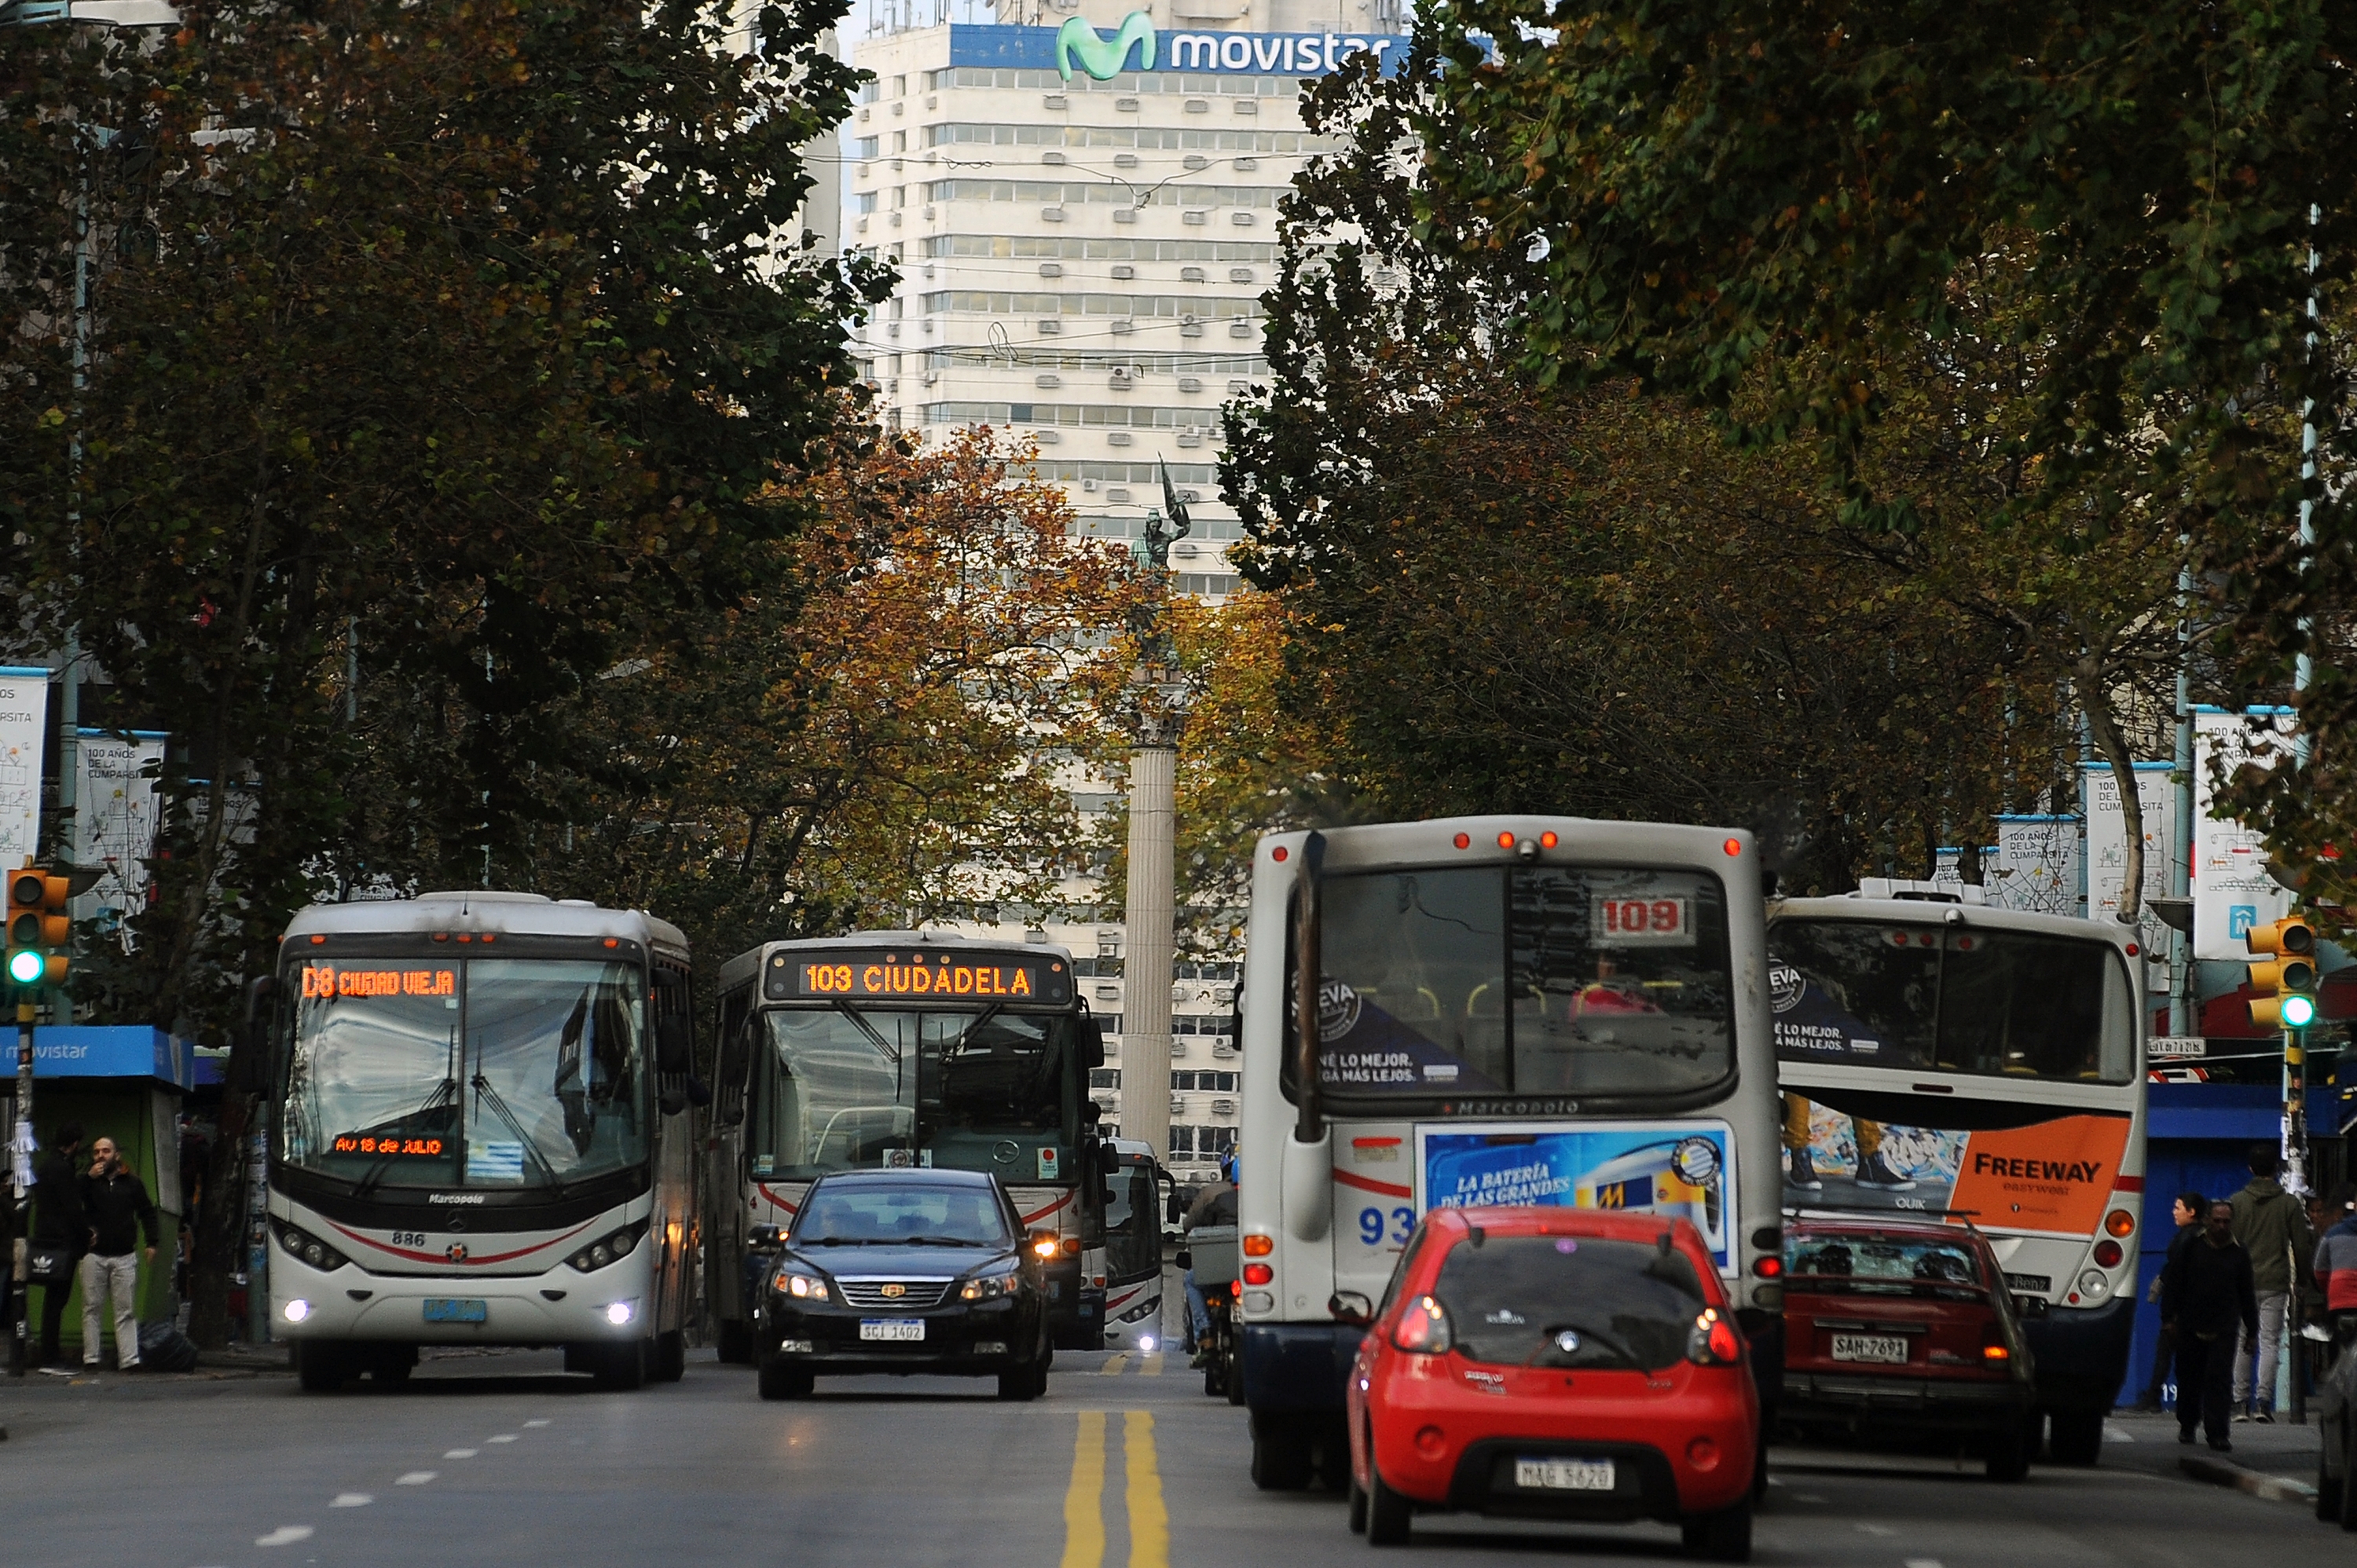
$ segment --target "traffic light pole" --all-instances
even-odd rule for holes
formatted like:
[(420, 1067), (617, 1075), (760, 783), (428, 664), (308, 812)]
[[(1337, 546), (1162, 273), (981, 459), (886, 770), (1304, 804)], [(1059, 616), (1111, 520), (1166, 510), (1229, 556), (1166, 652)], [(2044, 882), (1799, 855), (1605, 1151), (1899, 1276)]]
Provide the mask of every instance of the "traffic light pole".
[[(31, 1359), (28, 1267), (31, 1195), (29, 1189), (16, 1195), (18, 1211), (11, 1263), (12, 1296), (16, 1309), (10, 1352), (12, 1375), (21, 1377), (27, 1375)], [(18, 1034), (16, 1095), (16, 1121), (17, 1129), (29, 1130), (31, 1123), (34, 1071), (35, 1005), (31, 990), (19, 987), (17, 1011)]]

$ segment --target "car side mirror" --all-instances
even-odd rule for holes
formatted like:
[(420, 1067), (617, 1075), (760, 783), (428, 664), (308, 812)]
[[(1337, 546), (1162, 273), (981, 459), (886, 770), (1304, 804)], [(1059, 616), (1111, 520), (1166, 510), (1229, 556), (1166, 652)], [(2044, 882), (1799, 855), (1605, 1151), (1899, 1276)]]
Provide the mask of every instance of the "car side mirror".
[(1183, 1272), (1191, 1270), (1192, 1264), (1191, 1251), (1186, 1248), (1180, 1248), (1174, 1254), (1173, 1260), (1174, 1265)]
[(1328, 1304), (1329, 1314), (1339, 1322), (1356, 1326), (1364, 1326), (1372, 1323), (1374, 1314), (1373, 1303), (1364, 1294), (1354, 1291), (1340, 1291), (1331, 1295)]
[(760, 1249), (775, 1249), (782, 1246), (783, 1235), (781, 1229), (775, 1224), (762, 1224), (752, 1227), (748, 1233), (748, 1246)]

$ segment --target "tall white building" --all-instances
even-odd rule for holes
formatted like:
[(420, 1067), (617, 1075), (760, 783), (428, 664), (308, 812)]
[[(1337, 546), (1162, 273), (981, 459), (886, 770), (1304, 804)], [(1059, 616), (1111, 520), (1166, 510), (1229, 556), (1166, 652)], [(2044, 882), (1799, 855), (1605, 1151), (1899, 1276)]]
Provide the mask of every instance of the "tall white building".
[(1275, 279), (1276, 205), (1318, 139), (1300, 127), (1301, 84), (1358, 49), (1404, 53), (1395, 0), (1159, 0), (1135, 11), (1123, 0), (1006, 0), (1006, 26), (942, 25), (889, 31), (861, 41), (853, 60), (877, 76), (844, 132), (849, 191), (845, 242), (897, 262), (903, 282), (864, 332), (857, 353), (898, 424), (942, 430), (978, 423), (1012, 427), (1039, 442), (1041, 476), (1065, 484), (1085, 533), (1128, 539), (1161, 498), (1157, 463), (1165, 462), (1195, 527), (1172, 553), (1180, 592), (1221, 596), (1238, 585), (1225, 552), (1239, 535), (1235, 513), (1217, 499), (1221, 404), (1265, 378), (1260, 295)]
[[(893, 27), (858, 43), (852, 62), (877, 75), (842, 134), (848, 175), (845, 244), (893, 260), (902, 283), (863, 331), (856, 351), (894, 423), (939, 434), (974, 423), (1012, 428), (1039, 441), (1041, 477), (1064, 484), (1084, 534), (1132, 539), (1161, 494), (1157, 465), (1165, 462), (1194, 529), (1172, 552), (1178, 591), (1221, 597), (1239, 586), (1226, 551), (1240, 535), (1235, 513), (1217, 495), (1222, 404), (1265, 379), (1260, 295), (1275, 282), (1276, 205), (1320, 139), (1303, 132), (1297, 105), (1303, 83), (1360, 49), (1404, 55), (1397, 0), (1004, 0), (998, 26)], [(1234, 1140), (1241, 1062), (1231, 1020), (1237, 970), (1234, 960), (1181, 962), (1172, 979), (1170, 1165), (1182, 1179), (1205, 1179)], [(1092, 1088), (1111, 1122), (1118, 1113), (1124, 1005), (1139, 977), (1125, 974), (1119, 924), (970, 927), (1006, 940), (1056, 940), (1074, 952), (1085, 994), (1114, 1036)]]

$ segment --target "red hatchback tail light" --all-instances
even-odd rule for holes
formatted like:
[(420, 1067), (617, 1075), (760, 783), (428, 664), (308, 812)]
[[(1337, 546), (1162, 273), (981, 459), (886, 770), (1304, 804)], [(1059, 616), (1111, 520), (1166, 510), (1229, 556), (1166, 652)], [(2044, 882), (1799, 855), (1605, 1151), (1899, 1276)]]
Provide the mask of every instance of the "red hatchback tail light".
[(1984, 1329), (1982, 1352), (1985, 1364), (1992, 1368), (2001, 1368), (2009, 1364), (2011, 1358), (2010, 1348), (2005, 1343), (2001, 1329), (1996, 1323), (1991, 1322)]
[(1686, 1354), (1689, 1360), (1700, 1365), (1734, 1365), (1741, 1359), (1743, 1348), (1740, 1337), (1732, 1323), (1721, 1316), (1716, 1308), (1707, 1308), (1696, 1318), (1690, 1333)]
[(1401, 1317), (1393, 1333), (1393, 1342), (1400, 1349), (1413, 1353), (1437, 1354), (1448, 1350), (1453, 1343), (1453, 1335), (1446, 1310), (1431, 1294), (1426, 1294), (1412, 1303)]

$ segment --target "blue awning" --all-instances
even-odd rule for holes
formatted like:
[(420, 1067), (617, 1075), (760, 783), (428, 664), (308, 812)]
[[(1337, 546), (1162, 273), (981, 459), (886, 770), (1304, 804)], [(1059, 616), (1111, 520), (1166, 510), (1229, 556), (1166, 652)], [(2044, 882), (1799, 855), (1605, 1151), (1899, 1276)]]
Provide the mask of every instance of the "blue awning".
[(194, 1052), (189, 1044), (152, 1026), (55, 1026), (37, 1027), (35, 1034), (35, 1079), (148, 1079), (185, 1090), (194, 1087)]

